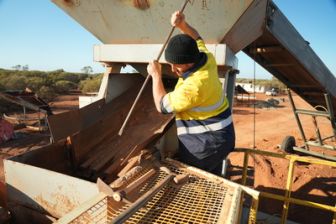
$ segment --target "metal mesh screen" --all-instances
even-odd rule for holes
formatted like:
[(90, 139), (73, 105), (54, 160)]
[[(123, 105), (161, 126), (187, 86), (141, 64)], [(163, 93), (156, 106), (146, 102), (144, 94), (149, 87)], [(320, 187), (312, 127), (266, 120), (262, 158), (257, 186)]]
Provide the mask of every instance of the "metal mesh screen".
[(96, 204), (91, 207), (90, 209), (83, 213), (78, 217), (69, 223), (84, 224), (90, 223), (94, 223), (101, 224), (108, 223), (108, 220), (111, 220), (108, 203), (109, 198), (107, 197), (105, 197), (105, 198)]
[[(232, 195), (228, 193), (228, 187), (210, 180), (193, 175), (190, 175), (190, 179), (188, 183), (178, 186), (172, 184), (168, 184), (155, 195), (151, 200), (128, 219), (126, 223), (201, 223), (217, 223), (225, 201), (231, 201)], [(117, 208), (113, 208), (113, 199), (109, 197), (105, 197), (99, 202), (83, 213), (78, 217), (68, 223), (110, 223), (115, 217), (126, 209), (128, 205)], [(160, 171), (159, 176), (154, 180), (149, 181), (140, 191), (145, 192), (166, 176), (165, 172)], [(184, 174), (187, 172), (168, 164), (164, 164), (172, 171), (177, 174)]]

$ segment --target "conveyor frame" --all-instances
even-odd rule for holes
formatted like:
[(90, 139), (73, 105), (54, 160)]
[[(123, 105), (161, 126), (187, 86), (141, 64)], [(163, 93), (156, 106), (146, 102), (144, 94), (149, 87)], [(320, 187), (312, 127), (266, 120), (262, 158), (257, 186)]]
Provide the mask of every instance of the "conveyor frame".
[[(325, 104), (328, 106), (322, 111), (299, 109), (296, 107), (290, 90), (288, 89), (287, 91), (290, 103), (302, 138), (304, 142), (304, 146), (300, 147), (294, 146), (295, 141), (293, 141), (294, 137), (292, 136), (287, 136), (284, 140), (282, 147), (286, 152), (297, 152), (302, 153), (321, 158), (333, 161), (336, 161), (336, 156), (327, 155), (324, 153), (314, 152), (310, 150), (310, 147), (317, 147), (323, 149), (336, 151), (336, 146), (331, 145), (326, 143), (325, 144), (326, 140), (331, 140), (336, 141), (336, 122), (331, 100), (329, 94), (324, 94), (325, 100)], [(300, 119), (299, 114), (312, 116), (314, 126), (317, 140), (313, 141), (307, 139), (302, 123)], [(323, 138), (317, 122), (316, 117), (323, 117), (327, 118), (330, 122), (332, 132), (333, 132), (331, 136), (326, 136), (328, 137)], [(292, 143), (288, 142), (292, 140)]]

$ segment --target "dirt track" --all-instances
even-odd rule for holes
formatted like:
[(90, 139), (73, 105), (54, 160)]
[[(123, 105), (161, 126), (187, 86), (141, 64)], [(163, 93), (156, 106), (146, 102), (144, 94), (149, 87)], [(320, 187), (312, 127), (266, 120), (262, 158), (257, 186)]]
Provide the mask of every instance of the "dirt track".
[[(290, 135), (294, 136), (299, 146), (303, 145), (299, 130), (296, 124), (293, 113), (289, 105), (287, 96), (279, 96), (274, 98), (284, 98), (285, 102), (280, 101), (279, 107), (275, 108), (254, 108), (248, 105), (247, 101), (241, 102), (234, 105), (233, 113), (237, 139), (236, 144), (236, 148), (253, 148), (254, 144), (257, 149), (275, 152), (283, 152), (278, 148), (285, 136)], [(336, 170), (329, 167), (314, 165), (300, 164), (296, 166), (294, 178), (293, 192), (292, 195), (297, 198), (328, 204), (334, 207), (336, 195)], [(249, 174), (248, 183), (256, 189), (269, 192), (283, 194), (283, 189), (286, 184), (288, 162), (282, 159), (260, 156), (256, 156), (250, 159), (249, 164), (250, 168), (248, 174)], [(48, 139), (36, 133), (36, 141), (31, 137), (25, 140), (13, 141), (1, 145), (1, 158), (22, 153), (26, 151), (32, 150), (42, 144), (48, 144)], [(316, 209), (311, 210), (293, 205), (290, 205), (289, 218), (302, 223), (331, 223), (331, 213), (326, 213)], [(76, 96), (64, 96), (51, 103), (51, 107), (57, 113), (78, 107), (78, 101)], [(241, 169), (243, 162), (243, 154), (235, 152), (229, 156), (232, 165), (228, 175), (230, 179), (239, 182), (241, 177)], [(260, 208), (271, 214), (281, 214), (281, 205), (277, 204), (276, 201), (262, 200)], [(307, 136), (308, 139), (315, 137), (313, 125), (309, 116), (301, 116)], [(330, 123), (325, 120), (319, 120), (320, 127), (324, 136), (326, 134), (331, 135)], [(310, 109), (309, 105), (298, 97), (294, 96), (295, 103), (298, 108)], [(267, 98), (262, 94), (257, 94), (257, 100), (264, 100)], [(0, 173), (3, 181), (2, 168)]]

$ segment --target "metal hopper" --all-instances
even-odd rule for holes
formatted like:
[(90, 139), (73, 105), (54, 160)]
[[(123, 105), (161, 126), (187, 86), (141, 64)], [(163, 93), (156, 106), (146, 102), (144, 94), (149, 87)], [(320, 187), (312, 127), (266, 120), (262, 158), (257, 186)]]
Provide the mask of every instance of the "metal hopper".
[[(85, 0), (51, 0), (72, 17), (80, 24), (105, 44), (158, 44), (163, 43), (170, 29), (170, 24), (169, 20), (172, 13), (180, 8), (184, 1), (180, 0), (154, 0), (148, 1), (148, 9), (137, 8), (134, 0), (99, 0), (95, 1)], [(225, 35), (232, 27), (253, 1), (252, 0), (232, 1), (218, 0), (214, 1), (204, 0), (189, 1), (191, 2), (184, 11), (190, 23), (195, 25), (207, 43), (216, 44), (221, 43)]]
[[(179, 0), (159, 1), (120, 0), (116, 1), (101, 0), (97, 1), (83, 0), (51, 0), (58, 6), (73, 18), (80, 24), (100, 40), (103, 44), (94, 46), (94, 60), (105, 64), (110, 68), (106, 73), (114, 72), (119, 73), (121, 66), (128, 64), (135, 68), (138, 72), (145, 76), (147, 75), (146, 67), (149, 61), (155, 59), (161, 48), (171, 28), (169, 20), (172, 13), (180, 8), (184, 1)], [(227, 89), (229, 101), (233, 96), (233, 85), (237, 68), (237, 60), (229, 45), (223, 44), (223, 40), (225, 36), (235, 23), (241, 16), (252, 4), (253, 0), (234, 1), (218, 0), (220, 1), (199, 0), (194, 1), (190, 1), (184, 11), (190, 23), (196, 27), (204, 39), (208, 48), (215, 56), (218, 66), (220, 76), (228, 76), (231, 71), (231, 76), (225, 80), (231, 84), (225, 84), (225, 92)], [(80, 97), (80, 107), (102, 98), (103, 94), (99, 94), (99, 97), (95, 99)], [(174, 76), (162, 57), (159, 61), (163, 63), (163, 74), (170, 76)], [(101, 88), (108, 92), (108, 74), (106, 74)], [(142, 1), (146, 7), (139, 7)]]
[[(115, 1), (101, 0), (97, 1), (81, 0), (52, 0), (61, 8), (81, 25), (99, 39), (104, 44), (95, 46), (94, 51), (94, 60), (108, 64), (113, 65), (126, 63), (131, 65), (144, 75), (146, 75), (146, 71), (145, 67), (149, 61), (153, 60), (159, 52), (171, 28), (169, 20), (171, 14), (180, 8), (184, 1), (179, 0), (159, 1), (148, 1), (148, 8), (144, 9), (137, 8), (135, 3), (140, 1), (129, 0)], [(227, 46), (221, 43), (226, 34), (251, 4), (253, 0), (235, 1), (228, 1), (222, 0), (218, 1), (198, 0), (189, 3), (184, 11), (190, 23), (196, 27), (208, 45), (210, 51), (214, 53), (218, 64), (221, 70), (225, 67), (232, 67), (236, 68), (237, 63), (233, 53)], [(168, 67), (164, 66), (165, 73), (170, 74)], [(163, 58), (160, 62), (165, 62)]]

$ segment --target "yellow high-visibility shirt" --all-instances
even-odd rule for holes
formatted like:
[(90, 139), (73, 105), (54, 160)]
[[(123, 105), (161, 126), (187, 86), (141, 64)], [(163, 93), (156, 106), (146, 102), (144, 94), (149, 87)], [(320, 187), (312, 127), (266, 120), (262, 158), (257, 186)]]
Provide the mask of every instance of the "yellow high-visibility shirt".
[(229, 107), (228, 101), (223, 92), (221, 83), (219, 79), (216, 62), (214, 57), (207, 49), (203, 40), (199, 39), (197, 43), (199, 50), (203, 53), (202, 57), (206, 60), (205, 64), (200, 67), (194, 72), (188, 72), (179, 79), (173, 91), (164, 96), (163, 101), (163, 109), (169, 112), (175, 112), (177, 120), (204, 120), (219, 114)]

